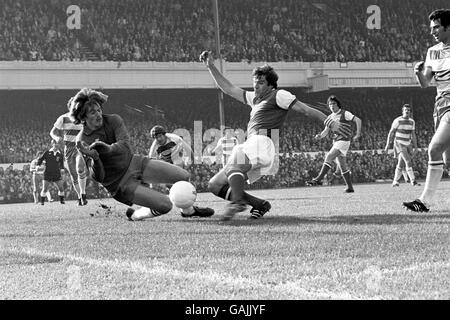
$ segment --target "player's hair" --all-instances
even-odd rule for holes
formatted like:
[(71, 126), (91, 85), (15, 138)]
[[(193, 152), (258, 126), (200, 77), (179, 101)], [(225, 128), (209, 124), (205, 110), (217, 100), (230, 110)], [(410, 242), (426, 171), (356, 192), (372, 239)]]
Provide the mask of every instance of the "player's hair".
[(336, 102), (337, 105), (341, 110), (342, 106), (341, 101), (337, 98), (338, 97), (334, 95), (330, 95), (327, 100), (327, 105), (332, 101)]
[(152, 131), (150, 131), (152, 139), (153, 138), (157, 138), (155, 137), (159, 134), (163, 134), (164, 135), (166, 134), (166, 130), (164, 129), (165, 128), (159, 125), (155, 125), (151, 130)]
[(69, 115), (72, 121), (76, 124), (80, 124), (84, 120), (89, 109), (89, 106), (93, 104), (98, 104), (102, 109), (103, 103), (107, 102), (108, 96), (98, 91), (87, 88), (83, 88), (73, 97), (69, 99), (68, 105), (69, 111)]
[(439, 20), (441, 25), (445, 28), (448, 28), (446, 27), (450, 26), (450, 9), (437, 9), (430, 13), (429, 18), (430, 21), (437, 20)]
[(407, 103), (403, 105), (402, 108), (402, 109), (405, 108), (412, 109), (410, 105), (411, 104), (407, 104)]
[(262, 76), (264, 76), (267, 81), (268, 85), (271, 86), (276, 89), (278, 87), (277, 82), (279, 78), (278, 75), (270, 65), (266, 64), (262, 65), (264, 66), (260, 66), (254, 69), (252, 73), (252, 76), (256, 76), (258, 78)]

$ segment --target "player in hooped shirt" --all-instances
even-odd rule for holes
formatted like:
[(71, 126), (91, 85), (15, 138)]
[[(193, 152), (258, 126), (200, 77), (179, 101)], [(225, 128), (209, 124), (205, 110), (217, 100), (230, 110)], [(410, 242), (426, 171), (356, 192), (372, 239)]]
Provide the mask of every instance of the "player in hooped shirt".
[(399, 180), (402, 175), (403, 167), (406, 167), (406, 172), (409, 178), (410, 183), (414, 186), (418, 186), (421, 185), (416, 182), (414, 172), (412, 166), (412, 157), (415, 149), (417, 149), (417, 138), (415, 132), (415, 122), (411, 115), (411, 108), (409, 104), (404, 104), (402, 108), (402, 116), (395, 118), (391, 126), (388, 136), (385, 148), (385, 151), (388, 151), (390, 144), (393, 143), (394, 157), (398, 157), (398, 162), (396, 167), (392, 187), (399, 187)]
[(438, 43), (432, 47), (428, 49), (425, 62), (421, 61), (415, 65), (414, 70), (418, 83), (424, 88), (428, 87), (433, 79), (436, 83), (437, 93), (435, 101), (434, 115), (435, 131), (428, 148), (428, 168), (423, 192), (418, 198), (410, 202), (402, 202), (407, 209), (418, 212), (428, 212), (440, 181), (442, 177), (444, 164), (449, 165), (450, 157), (450, 93), (450, 9), (440, 9), (432, 12), (429, 16), (431, 34)]
[[(86, 183), (88, 171), (83, 157), (76, 148), (75, 143), (76, 137), (83, 127), (81, 124), (74, 124), (69, 115), (69, 112), (59, 116), (50, 132), (51, 137), (58, 142), (64, 142), (64, 163), (70, 175), (73, 186), (78, 196), (78, 205), (82, 206), (88, 203), (86, 195)], [(72, 98), (67, 102), (67, 108), (71, 105)]]

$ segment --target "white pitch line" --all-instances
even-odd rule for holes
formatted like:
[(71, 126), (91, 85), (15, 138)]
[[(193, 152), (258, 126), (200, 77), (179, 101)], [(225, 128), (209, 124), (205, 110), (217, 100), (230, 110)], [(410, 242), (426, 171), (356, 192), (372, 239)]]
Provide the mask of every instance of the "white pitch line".
[[(158, 262), (156, 266), (148, 266), (136, 261), (98, 259), (54, 252), (49, 252), (33, 249), (35, 248), (21, 248), (19, 249), (12, 249), (2, 250), (7, 252), (41, 256), (51, 258), (59, 258), (92, 266), (136, 273), (157, 276), (167, 276), (168, 273), (173, 277), (187, 279), (192, 279), (199, 283), (199, 280), (233, 286), (242, 285), (250, 287), (258, 286), (263, 288), (269, 286), (257, 279), (238, 277), (240, 276), (225, 276), (219, 273), (211, 271), (207, 272), (189, 272), (172, 269), (170, 266), (164, 263)], [(335, 292), (324, 289), (316, 290), (307, 290), (298, 285), (298, 281), (292, 281), (285, 283), (276, 285), (270, 288), (271, 291), (289, 292), (292, 296), (298, 294), (301, 298), (305, 296), (312, 299), (362, 300), (373, 299), (378, 297), (373, 297), (355, 296), (348, 292)]]

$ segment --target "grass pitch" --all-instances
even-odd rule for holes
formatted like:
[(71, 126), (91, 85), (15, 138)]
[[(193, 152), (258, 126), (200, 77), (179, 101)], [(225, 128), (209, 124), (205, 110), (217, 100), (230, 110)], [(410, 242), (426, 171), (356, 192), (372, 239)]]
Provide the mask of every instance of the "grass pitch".
[[(285, 300), (310, 299), (450, 299), (450, 202), (447, 195), (450, 188), (450, 181), (441, 182), (435, 199), (443, 199), (428, 213), (413, 213), (402, 208), (401, 202), (413, 200), (423, 189), (405, 184), (393, 189), (390, 184), (355, 185), (355, 194), (343, 194), (343, 186), (250, 191), (256, 195), (269, 199), (273, 209), (261, 220), (247, 220), (249, 213), (245, 212), (228, 222), (218, 221), (227, 203), (209, 194), (198, 194), (199, 205), (212, 207), (217, 211), (213, 217), (184, 219), (174, 210), (162, 217), (138, 222), (129, 222), (124, 215), (126, 207), (111, 199), (102, 200), (92, 199), (86, 207), (77, 207), (75, 202), (60, 203), (0, 205), (0, 299), (172, 299), (179, 300), (252, 299)], [(100, 202), (112, 207), (111, 212), (101, 209)]]

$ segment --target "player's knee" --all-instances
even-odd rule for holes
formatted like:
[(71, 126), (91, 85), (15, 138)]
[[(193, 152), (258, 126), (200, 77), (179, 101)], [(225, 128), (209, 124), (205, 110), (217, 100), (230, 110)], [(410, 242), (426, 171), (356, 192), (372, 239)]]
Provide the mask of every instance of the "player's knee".
[(221, 188), (221, 187), (217, 182), (212, 179), (210, 179), (207, 187), (208, 191), (212, 193), (217, 196)]
[(86, 178), (87, 176), (86, 172), (84, 171), (80, 171), (82, 172), (78, 172), (78, 178), (81, 180)]
[(162, 201), (158, 204), (157, 208), (153, 208), (156, 210), (160, 213), (162, 214), (166, 214), (167, 213), (172, 209), (173, 205), (168, 197), (167, 199), (166, 199)]
[(181, 180), (188, 181), (190, 180), (191, 175), (188, 171), (183, 169), (183, 171), (181, 175)]
[(444, 148), (443, 147), (441, 144), (430, 144), (428, 152), (429, 159), (432, 161), (435, 161), (442, 160), (442, 156)]

